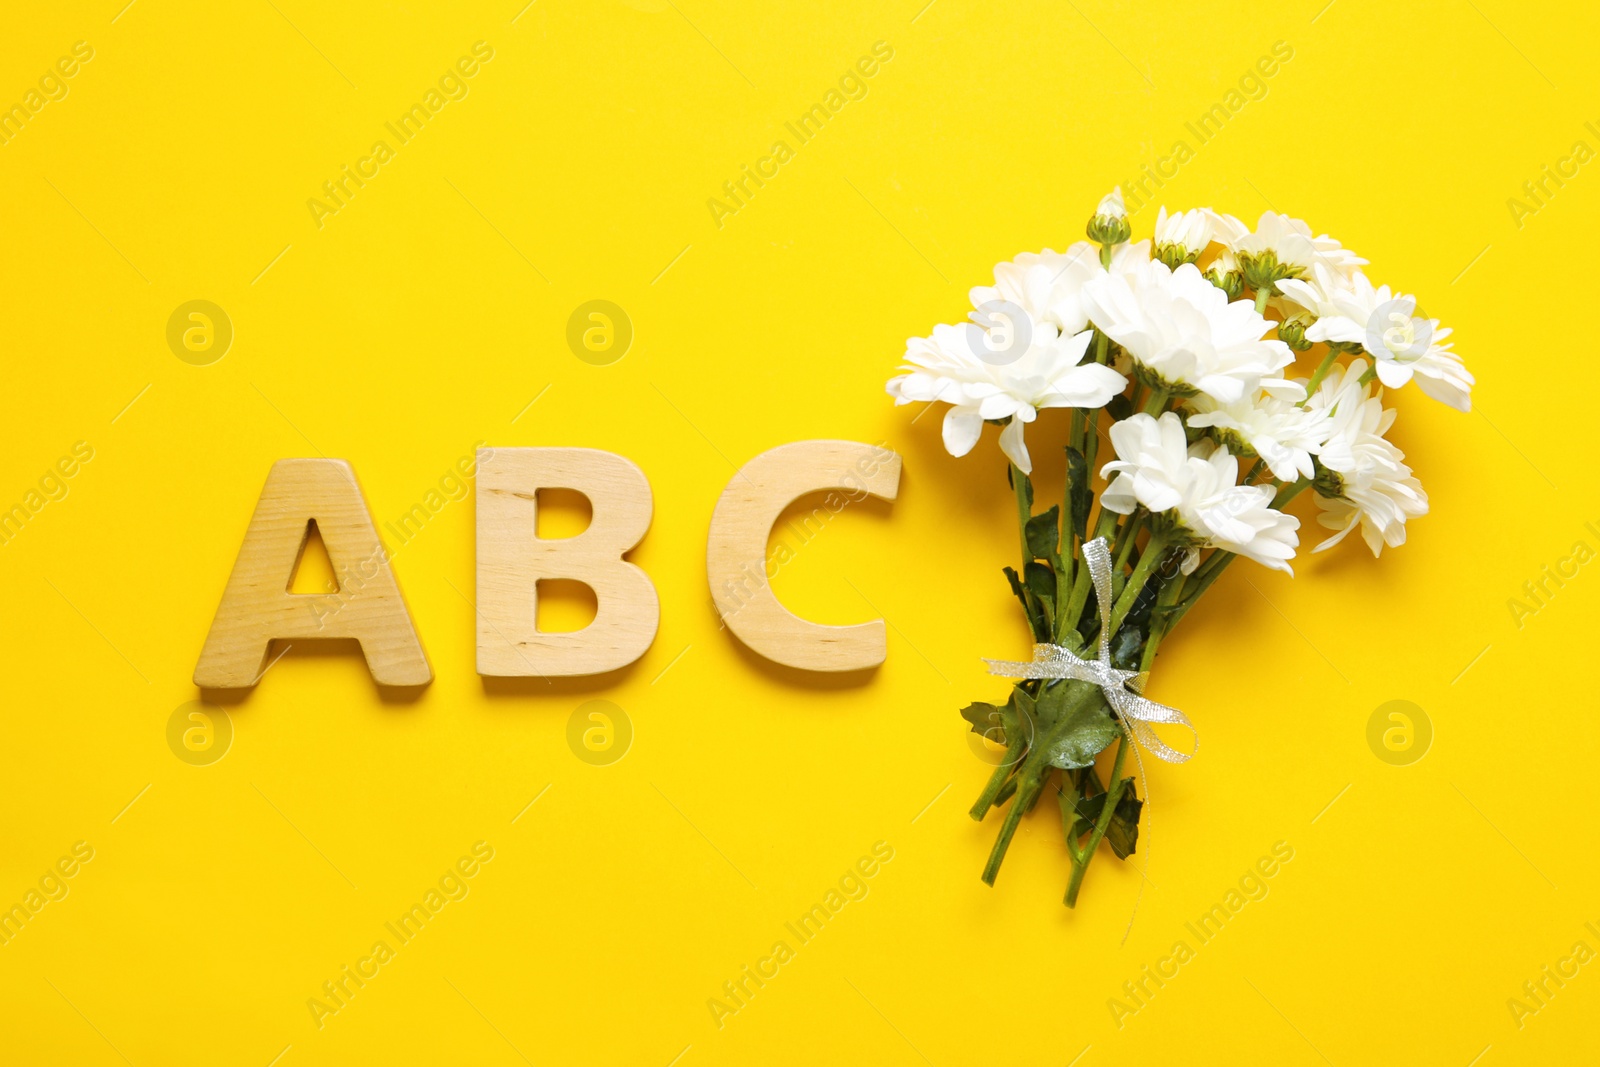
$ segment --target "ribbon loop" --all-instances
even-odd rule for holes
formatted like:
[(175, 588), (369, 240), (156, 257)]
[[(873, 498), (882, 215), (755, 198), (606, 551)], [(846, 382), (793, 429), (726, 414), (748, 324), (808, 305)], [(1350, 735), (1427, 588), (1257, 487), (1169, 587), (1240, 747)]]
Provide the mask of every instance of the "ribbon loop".
[[(1083, 544), (1082, 557), (1090, 574), (1097, 601), (1101, 627), (1097, 659), (1085, 660), (1066, 647), (1048, 643), (1035, 644), (1033, 661), (1026, 662), (986, 659), (990, 674), (1023, 679), (1068, 679), (1090, 682), (1102, 689), (1108, 703), (1116, 712), (1125, 734), (1165, 762), (1182, 763), (1192, 758), (1198, 747), (1198, 734), (1181, 711), (1140, 696), (1148, 674), (1114, 668), (1111, 658), (1112, 566), (1110, 550), (1104, 536)], [(1194, 748), (1187, 754), (1175, 751), (1161, 740), (1150, 724), (1177, 724), (1189, 729), (1195, 740)]]

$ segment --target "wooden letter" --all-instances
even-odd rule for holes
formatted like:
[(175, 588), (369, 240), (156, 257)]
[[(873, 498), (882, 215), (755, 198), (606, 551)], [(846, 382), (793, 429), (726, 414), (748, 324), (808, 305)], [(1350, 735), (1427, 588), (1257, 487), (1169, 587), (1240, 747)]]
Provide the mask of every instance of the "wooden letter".
[[(431, 672), (350, 464), (342, 460), (297, 458), (278, 460), (270, 471), (195, 670), (194, 683), (203, 688), (253, 687), (263, 672), (272, 640), (351, 638), (358, 640), (374, 680), (381, 685), (414, 686), (431, 682)], [(314, 520), (340, 584), (337, 592), (325, 595), (298, 595), (287, 591)]]
[[(652, 519), (652, 494), (646, 477), (634, 463), (614, 453), (585, 448), (496, 448), (477, 452), (477, 672), (487, 676), (570, 676), (595, 674), (620, 669), (640, 658), (653, 642), (660, 615), (656, 590), (644, 571), (621, 557), (641, 541)], [(537, 630), (537, 583), (542, 579), (569, 579), (588, 585), (597, 597), (596, 616), (586, 628), (571, 633), (550, 633)], [(588, 529), (571, 538), (543, 539), (536, 536), (538, 490), (557, 488), (577, 491), (589, 499), (593, 515)]]
[(770, 531), (782, 511), (804, 494), (840, 488), (857, 497), (868, 495), (892, 501), (897, 493), (901, 458), (888, 449), (849, 441), (815, 440), (779, 446), (753, 458), (730, 481), (718, 501), (711, 521), (707, 559), (708, 579), (718, 610), (729, 629), (755, 652), (781, 664), (810, 671), (846, 671), (876, 667), (886, 656), (885, 624), (882, 619), (852, 626), (829, 626), (808, 622), (785, 609), (770, 588), (765, 562)]

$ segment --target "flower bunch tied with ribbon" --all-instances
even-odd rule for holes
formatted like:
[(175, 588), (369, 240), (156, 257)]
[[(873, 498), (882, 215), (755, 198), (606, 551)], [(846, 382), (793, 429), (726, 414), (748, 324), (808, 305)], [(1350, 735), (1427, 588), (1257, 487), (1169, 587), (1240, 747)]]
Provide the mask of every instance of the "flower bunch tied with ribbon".
[[(1416, 299), (1368, 281), (1365, 260), (1299, 220), (1268, 211), (1254, 227), (1208, 208), (1157, 215), (1153, 237), (1135, 243), (1119, 190), (1101, 201), (1082, 240), (1061, 252), (1024, 253), (995, 267), (993, 285), (972, 288), (969, 320), (908, 341), (903, 372), (887, 384), (897, 403), (944, 404), (944, 447), (958, 458), (974, 450), (986, 424), (997, 425), (1017, 514), (1020, 560), (1003, 572), (1026, 617), (1035, 648), (1028, 661), (988, 660), (991, 674), (1017, 680), (1003, 703), (974, 702), (961, 712), (998, 762), (970, 813), (975, 820), (1008, 804), (982, 878), (992, 885), (1022, 817), (1053, 789), (1072, 866), (1064, 901), (1074, 906), (1086, 871), (1103, 842), (1123, 860), (1135, 852), (1144, 808), (1126, 757), (1144, 752), (1180, 764), (1196, 752), (1198, 737), (1184, 713), (1141, 695), (1160, 645), (1236, 558), (1292, 574), (1301, 523), (1286, 507), (1309, 488), (1327, 536), (1312, 551), (1330, 549), (1357, 529), (1374, 556), (1405, 543), (1407, 521), (1427, 513), (1427, 495), (1387, 433), (1397, 417), (1385, 394), (1413, 385), (1428, 397), (1467, 412), (1473, 380), (1438, 322), (1419, 311)], [(1030, 447), (1043, 447), (1040, 412), (1068, 408), (1050, 420), (1051, 446), (1065, 449), (1065, 485), (1059, 501), (1041, 509), (1035, 498)], [(1096, 761), (1115, 744), (1105, 777)]]

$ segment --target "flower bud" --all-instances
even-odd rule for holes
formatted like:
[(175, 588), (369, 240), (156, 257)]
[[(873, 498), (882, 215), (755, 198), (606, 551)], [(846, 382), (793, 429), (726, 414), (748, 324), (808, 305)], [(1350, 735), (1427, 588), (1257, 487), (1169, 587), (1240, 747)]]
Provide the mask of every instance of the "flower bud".
[(1238, 300), (1244, 288), (1244, 280), (1242, 275), (1238, 270), (1220, 271), (1214, 267), (1205, 274), (1206, 279), (1223, 291), (1229, 301)]
[(1197, 395), (1199, 391), (1194, 385), (1180, 381), (1169, 381), (1154, 369), (1135, 360), (1130, 360), (1130, 365), (1126, 373), (1130, 374), (1142, 385), (1152, 390), (1163, 390), (1173, 397), (1187, 398)]
[[(1214, 439), (1229, 452), (1239, 457), (1249, 459), (1258, 458), (1257, 452), (1252, 448), (1247, 440), (1236, 430), (1220, 427), (1210, 427), (1210, 432)], [(1202, 436), (1206, 431), (1201, 431)]]
[(1314, 343), (1305, 339), (1305, 331), (1313, 321), (1302, 317), (1295, 317), (1279, 324), (1277, 330), (1277, 337), (1295, 352), (1303, 352), (1309, 350)]
[(1276, 293), (1276, 281), (1299, 276), (1301, 272), (1300, 268), (1280, 263), (1275, 252), (1267, 250), (1257, 254), (1241, 254), (1239, 258), (1245, 284), (1250, 288), (1258, 292)]
[(1127, 242), (1131, 236), (1132, 230), (1126, 212), (1120, 187), (1115, 187), (1112, 192), (1102, 199), (1086, 228), (1088, 238), (1108, 248)]
[(1343, 495), (1344, 485), (1342, 477), (1336, 472), (1326, 467), (1318, 460), (1314, 458), (1315, 470), (1315, 477), (1313, 481), (1313, 487), (1318, 494), (1326, 498), (1338, 498)]
[(1174, 270), (1186, 263), (1194, 263), (1199, 257), (1199, 251), (1192, 252), (1181, 245), (1169, 243), (1158, 245), (1155, 250), (1155, 257), (1168, 267)]

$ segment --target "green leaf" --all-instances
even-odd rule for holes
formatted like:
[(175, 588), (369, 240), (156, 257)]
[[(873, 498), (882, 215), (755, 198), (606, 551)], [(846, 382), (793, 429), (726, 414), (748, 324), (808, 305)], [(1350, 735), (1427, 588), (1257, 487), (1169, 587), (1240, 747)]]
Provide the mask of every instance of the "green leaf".
[(1081, 707), (1051, 731), (1045, 744), (1045, 763), (1065, 769), (1091, 765), (1095, 757), (1117, 738), (1117, 725), (1110, 717), (1110, 712), (1100, 700)]
[(1014, 568), (1008, 566), (1002, 569), (1014, 594), (1021, 602), (1032, 629), (1037, 630), (1034, 607), (1029, 598), (1027, 592)]
[(1063, 832), (1069, 851), (1077, 861), (1079, 853), (1078, 843), (1083, 833), (1083, 821), (1077, 814), (1076, 805), (1082, 798), (1071, 781), (1070, 774), (1064, 774), (1062, 786), (1057, 792), (1062, 821)]
[(1050, 567), (1038, 561), (1030, 561), (1025, 568), (1025, 583), (1027, 588), (1036, 595), (1053, 598), (1056, 594), (1055, 573)]
[(1118, 858), (1126, 859), (1136, 851), (1138, 835), (1138, 824), (1144, 802), (1134, 796), (1131, 783), (1129, 788), (1119, 800), (1105, 838)]
[(1068, 489), (1071, 511), (1072, 531), (1080, 541), (1085, 541), (1088, 515), (1091, 507), (1091, 491), (1090, 478), (1085, 458), (1077, 448), (1068, 446), (1066, 450)]
[(1009, 745), (1013, 739), (1030, 740), (1033, 732), (1033, 700), (1025, 691), (1014, 688), (1006, 704), (998, 706), (985, 702), (973, 702), (960, 711), (961, 717), (970, 723), (972, 731), (998, 744)]
[(1048, 604), (1038, 598), (1037, 588), (1053, 595), (1054, 583), (1054, 573), (1050, 572), (1051, 577), (1049, 586), (1040, 585), (1033, 575), (1033, 569), (1043, 566), (1035, 562), (1029, 562), (1029, 578), (1026, 586), (1013, 568), (1007, 567), (1002, 569), (1014, 594), (1023, 605), (1031, 634), (1035, 641), (1048, 641), (1051, 637), (1051, 623), (1050, 614), (1053, 610), (1053, 602)]
[(1135, 670), (1142, 658), (1146, 635), (1140, 627), (1126, 623), (1118, 632), (1112, 642), (1111, 655), (1113, 665), (1121, 670)]
[(1027, 588), (1041, 608), (1042, 621), (1044, 625), (1042, 633), (1036, 631), (1035, 640), (1046, 641), (1050, 640), (1055, 610), (1056, 586), (1056, 574), (1051, 568), (1036, 561), (1030, 561), (1025, 567), (1025, 580)]
[(1096, 769), (1092, 764), (1074, 773), (1081, 777), (1080, 792), (1083, 796), (1090, 796), (1105, 792), (1106, 788), (1102, 785)]
[(1052, 680), (1044, 683), (1034, 700), (1033, 712), (1037, 726), (1047, 732), (1054, 727), (1064, 713), (1069, 696), (1076, 692), (1081, 695), (1081, 690), (1076, 690), (1064, 680)]
[(999, 743), (1004, 743), (1005, 733), (1001, 709), (987, 702), (975, 702), (960, 711), (961, 717), (970, 723), (972, 732), (992, 739)]
[(1038, 725), (1043, 741), (1045, 762), (1050, 766), (1065, 769), (1080, 768), (1092, 765), (1094, 758), (1119, 736), (1119, 731), (1103, 700), (1096, 699), (1083, 704), (1073, 711), (1069, 706), (1074, 698), (1081, 698), (1081, 688), (1059, 684), (1041, 692), (1036, 707)]
[[(1143, 801), (1137, 798), (1135, 779), (1125, 777), (1123, 791), (1114, 810), (1104, 838), (1118, 857), (1124, 859), (1136, 851), (1139, 819), (1142, 812)], [(1102, 813), (1107, 793), (1102, 791), (1078, 800), (1075, 807), (1078, 820), (1072, 832), (1078, 836), (1091, 831)]]
[(1019, 685), (1013, 687), (1008, 703), (1001, 710), (1003, 715), (1009, 713), (1011, 717), (1007, 722), (1014, 724), (1012, 728), (1025, 731), (1025, 736), (1031, 741), (1039, 727), (1037, 702), (1034, 697)]
[(1028, 547), (1034, 558), (1044, 560), (1055, 560), (1058, 548), (1058, 525), (1059, 507), (1053, 504), (1048, 510), (1032, 516), (1028, 521), (1025, 528)]
[[(1034, 498), (1033, 485), (1029, 476), (1023, 475), (1023, 482), (1024, 497), (1031, 515)], [(1013, 467), (1008, 464), (1007, 471), (1007, 479), (1008, 487), (1015, 491)]]

